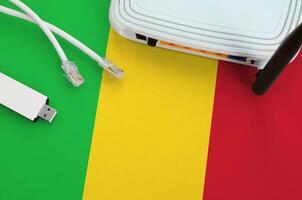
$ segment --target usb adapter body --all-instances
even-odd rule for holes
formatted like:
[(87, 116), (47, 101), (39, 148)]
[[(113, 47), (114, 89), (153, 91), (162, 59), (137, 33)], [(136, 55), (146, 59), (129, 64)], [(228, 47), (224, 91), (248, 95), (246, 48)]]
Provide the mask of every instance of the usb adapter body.
[(0, 104), (16, 112), (32, 121), (36, 121), (39, 117), (42, 118), (50, 123), (54, 118), (57, 112), (56, 110), (48, 106), (48, 97), (34, 90), (15, 80), (0, 72)]

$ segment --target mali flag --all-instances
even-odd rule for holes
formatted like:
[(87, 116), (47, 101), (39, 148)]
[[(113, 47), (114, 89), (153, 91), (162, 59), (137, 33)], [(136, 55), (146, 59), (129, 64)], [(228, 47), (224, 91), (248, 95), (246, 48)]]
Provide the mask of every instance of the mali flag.
[(0, 14), (1, 71), (50, 97), (52, 106), (58, 109), (59, 114), (51, 126), (42, 122), (33, 124), (5, 108), (0, 108), (0, 200), (73, 200), (78, 199), (93, 200), (243, 200), (263, 199), (267, 200), (302, 199), (302, 129), (301, 122), (302, 54), (284, 72), (266, 96), (258, 97), (251, 92), (250, 87), (255, 75), (255, 69), (157, 48), (152, 48), (126, 40), (110, 30), (108, 18), (109, 0), (72, 1), (68, 0), (37, 1), (26, 0), (28, 4), (47, 20), (61, 27), (126, 70), (126, 74), (123, 80), (119, 81), (101, 73), (96, 64), (73, 47), (65, 42), (61, 41), (70, 58), (74, 58), (87, 82), (80, 88), (75, 89), (62, 77), (57, 75), (62, 73), (54, 51), (37, 26)]

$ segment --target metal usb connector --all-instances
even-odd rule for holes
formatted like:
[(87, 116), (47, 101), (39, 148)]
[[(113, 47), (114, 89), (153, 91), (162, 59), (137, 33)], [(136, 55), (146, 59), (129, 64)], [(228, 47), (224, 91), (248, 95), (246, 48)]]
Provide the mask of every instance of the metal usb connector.
[(57, 113), (57, 111), (46, 104), (42, 107), (42, 108), (38, 114), (39, 117), (45, 120), (50, 123), (52, 122)]

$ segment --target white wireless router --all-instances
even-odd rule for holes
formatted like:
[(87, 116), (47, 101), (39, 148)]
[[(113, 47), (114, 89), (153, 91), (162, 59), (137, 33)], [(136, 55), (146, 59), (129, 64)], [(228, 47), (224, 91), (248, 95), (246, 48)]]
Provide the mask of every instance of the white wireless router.
[(253, 66), (259, 68), (259, 73), (253, 87), (254, 92), (258, 94), (264, 94), (273, 82), (299, 51), (301, 47), (302, 35), (302, 0), (112, 0), (110, 12), (110, 21), (113, 28), (121, 35), (129, 39), (156, 47), (160, 47), (192, 54)]

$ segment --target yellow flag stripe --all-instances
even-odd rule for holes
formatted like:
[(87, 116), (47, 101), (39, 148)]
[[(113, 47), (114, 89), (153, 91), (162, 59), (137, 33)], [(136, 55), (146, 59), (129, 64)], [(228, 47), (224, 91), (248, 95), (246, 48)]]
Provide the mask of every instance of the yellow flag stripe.
[(153, 48), (124, 39), (111, 30), (108, 45), (107, 56), (117, 64), (125, 69), (126, 74), (123, 80), (117, 81), (107, 76), (103, 77), (99, 102), (84, 194), (84, 200), (178, 200), (198, 200), (202, 199), (205, 175), (213, 106), (217, 67), (217, 61), (157, 48)]

